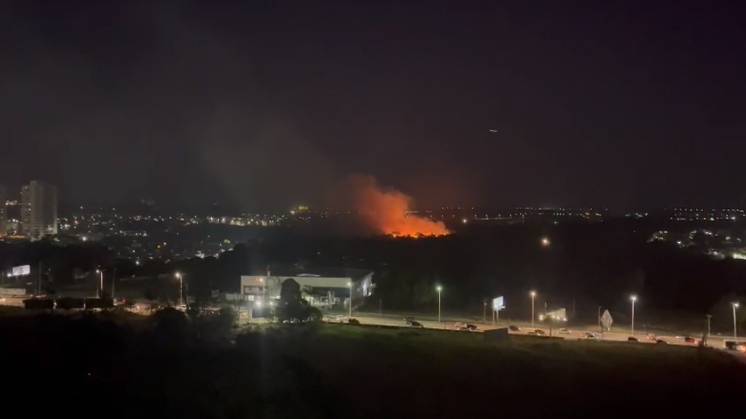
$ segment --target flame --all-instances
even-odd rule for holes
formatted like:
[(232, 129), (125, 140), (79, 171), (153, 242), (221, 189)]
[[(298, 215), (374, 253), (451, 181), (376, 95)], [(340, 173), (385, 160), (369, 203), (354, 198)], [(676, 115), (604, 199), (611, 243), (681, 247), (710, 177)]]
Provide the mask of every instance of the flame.
[(372, 176), (353, 176), (349, 182), (352, 187), (353, 201), (358, 214), (366, 224), (378, 232), (395, 237), (409, 237), (414, 238), (432, 236), (443, 236), (450, 233), (443, 223), (410, 213), (412, 198), (399, 191), (391, 189), (383, 190)]

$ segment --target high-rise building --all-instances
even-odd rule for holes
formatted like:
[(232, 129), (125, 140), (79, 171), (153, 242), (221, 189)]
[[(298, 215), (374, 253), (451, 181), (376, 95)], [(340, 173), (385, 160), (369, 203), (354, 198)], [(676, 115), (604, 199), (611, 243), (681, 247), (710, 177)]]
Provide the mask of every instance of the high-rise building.
[(24, 185), (21, 189), (21, 221), (22, 233), (32, 240), (38, 240), (42, 238), (46, 235), (56, 235), (58, 230), (57, 223), (57, 187), (40, 181), (31, 181), (28, 185)]
[(0, 185), (0, 237), (6, 236), (7, 232), (7, 215), (6, 206), (7, 194), (7, 190), (4, 186)]

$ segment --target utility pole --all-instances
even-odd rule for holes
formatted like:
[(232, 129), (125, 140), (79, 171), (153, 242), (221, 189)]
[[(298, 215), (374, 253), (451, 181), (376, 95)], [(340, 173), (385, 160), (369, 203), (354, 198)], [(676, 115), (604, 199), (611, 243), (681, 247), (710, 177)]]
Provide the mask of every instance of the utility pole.
[(270, 284), (270, 280), (271, 272), (270, 265), (267, 265), (266, 270), (266, 276), (263, 286), (264, 284), (263, 291), (263, 298), (267, 303), (270, 298), (268, 294), (268, 288)]
[(531, 326), (532, 330), (534, 328), (535, 308), (535, 300), (536, 292), (532, 290), (530, 293), (531, 299)]
[(483, 301), (483, 323), (486, 323), (486, 314), (487, 302), (485, 298)]
[(738, 302), (734, 302), (733, 304), (732, 302), (733, 318), (733, 336), (734, 340), (737, 340), (737, 320), (736, 311), (739, 306), (740, 306)]
[(707, 346), (707, 342), (711, 333), (711, 319), (712, 315), (707, 313), (706, 318), (706, 326), (707, 324), (706, 332), (705, 336), (703, 340), (703, 346)]
[(576, 314), (576, 301), (575, 297), (573, 297), (572, 304), (572, 310), (571, 319), (574, 319)]
[(42, 294), (41, 293), (41, 289), (42, 273), (42, 269), (43, 263), (39, 260), (38, 267), (37, 283), (36, 288), (36, 295)]
[(116, 267), (113, 267), (113, 272), (112, 281), (111, 292), (112, 304), (113, 302), (115, 297), (115, 293), (116, 275)]
[(635, 316), (635, 303), (637, 298), (636, 295), (632, 295), (631, 297), (630, 295), (631, 307), (631, 335), (634, 336), (635, 330), (634, 326)]
[(349, 292), (349, 311), (348, 318), (352, 318), (352, 282), (350, 281), (348, 282)]

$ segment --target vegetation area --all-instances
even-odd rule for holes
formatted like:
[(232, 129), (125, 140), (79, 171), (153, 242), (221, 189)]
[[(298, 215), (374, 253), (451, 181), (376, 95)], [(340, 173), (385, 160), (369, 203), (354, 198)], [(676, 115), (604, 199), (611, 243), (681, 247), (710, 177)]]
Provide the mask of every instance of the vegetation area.
[[(57, 247), (49, 243), (33, 243), (26, 246), (0, 246), (0, 263), (4, 266), (42, 261), (47, 270), (45, 286), (51, 293), (70, 284), (73, 267), (92, 269), (99, 264), (105, 267), (107, 279), (111, 277), (111, 268), (116, 266), (119, 277), (134, 275), (152, 279), (148, 292), (149, 297), (175, 300), (176, 280), (167, 276), (176, 271), (184, 272), (187, 292), (199, 301), (210, 300), (212, 291), (238, 292), (240, 274), (265, 272), (269, 265), (273, 271), (314, 271), (334, 266), (373, 270), (376, 287), (368, 302), (370, 310), (433, 310), (437, 303), (435, 283), (443, 285), (443, 308), (481, 315), (483, 299), (502, 295), (506, 297), (507, 309), (502, 315), (508, 318), (524, 318), (530, 309), (529, 289), (538, 290), (537, 309), (542, 310), (545, 305), (567, 308), (570, 318), (595, 322), (599, 306), (610, 309), (618, 323), (629, 323), (629, 294), (638, 294), (637, 321), (640, 326), (679, 322), (687, 317), (686, 325), (698, 329), (704, 324), (704, 313), (713, 314), (712, 330), (725, 332), (732, 329), (730, 302), (746, 297), (746, 262), (732, 259), (714, 260), (702, 254), (702, 249), (680, 249), (668, 244), (646, 243), (651, 234), (659, 228), (686, 231), (696, 226), (683, 224), (669, 225), (622, 220), (593, 224), (467, 226), (448, 237), (436, 239), (397, 239), (333, 234), (316, 231), (274, 229), (216, 257), (167, 262), (151, 261), (137, 267), (126, 261), (112, 259), (105, 249), (94, 245)], [(746, 327), (746, 309), (738, 313), (740, 327)], [(551, 236), (551, 246), (541, 246), (538, 239)], [(730, 224), (722, 228), (738, 230), (740, 225)]]
[(734, 409), (746, 382), (746, 366), (723, 352), (690, 348), (522, 338), (498, 344), (484, 342), (481, 334), (362, 327), (346, 325), (277, 325), (251, 330), (234, 330), (231, 313), (223, 312), (206, 317), (168, 309), (148, 318), (113, 312), (94, 315), (33, 315), (26, 312), (5, 312), (0, 315), (0, 358), (6, 361), (2, 374), (6, 387), (3, 399), (38, 416), (113, 417), (248, 418), (302, 417), (307, 418), (481, 417), (488, 411), (494, 416), (529, 417), (586, 416), (625, 417), (658, 413), (667, 417), (715, 412), (719, 408)]

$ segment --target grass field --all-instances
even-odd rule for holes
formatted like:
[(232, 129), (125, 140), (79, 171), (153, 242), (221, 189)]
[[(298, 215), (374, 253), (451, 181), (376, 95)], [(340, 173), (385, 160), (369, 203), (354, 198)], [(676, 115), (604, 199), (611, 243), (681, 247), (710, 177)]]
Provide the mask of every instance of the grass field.
[(304, 418), (460, 418), (509, 416), (514, 417), (630, 417), (655, 413), (669, 417), (677, 415), (713, 414), (719, 410), (737, 416), (743, 407), (737, 403), (746, 385), (746, 368), (737, 359), (719, 351), (680, 347), (513, 337), (510, 341), (497, 344), (484, 342), (482, 334), (335, 325), (297, 326), (268, 326), (240, 333), (233, 344), (229, 339), (204, 340), (187, 323), (177, 322), (168, 327), (148, 324), (141, 319), (106, 316), (0, 317), (0, 358), (7, 360), (3, 375), (5, 382), (14, 384), (5, 399), (40, 410), (36, 413), (56, 414), (75, 410), (76, 416), (137, 417), (145, 413), (147, 417), (218, 418), (281, 417)]

